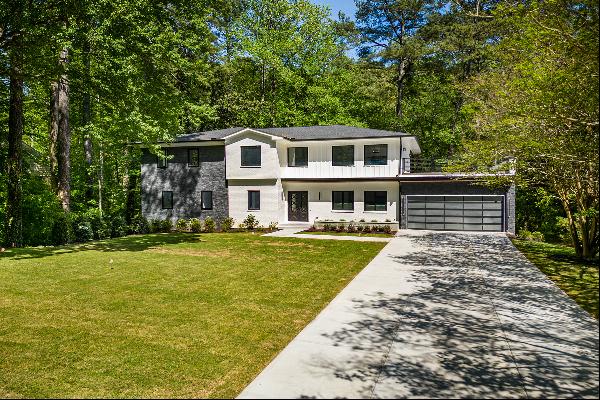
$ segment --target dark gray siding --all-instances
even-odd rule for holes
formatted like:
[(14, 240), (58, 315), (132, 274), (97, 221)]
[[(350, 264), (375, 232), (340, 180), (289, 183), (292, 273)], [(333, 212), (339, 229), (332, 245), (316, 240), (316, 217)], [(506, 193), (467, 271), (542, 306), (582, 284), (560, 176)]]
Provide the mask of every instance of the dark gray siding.
[[(228, 197), (225, 174), (225, 146), (217, 145), (210, 146), (182, 147), (169, 148), (168, 152), (172, 157), (168, 162), (167, 168), (157, 168), (157, 156), (144, 149), (142, 154), (141, 181), (142, 215), (148, 219), (164, 219), (169, 218), (174, 221), (180, 218), (198, 218), (203, 219), (209, 216), (219, 221), (228, 216)], [(213, 210), (201, 210), (201, 194), (202, 190), (213, 191)], [(188, 151), (192, 148), (198, 148), (200, 157), (200, 167), (188, 167)], [(162, 191), (173, 191), (173, 209), (162, 209)]]
[(407, 195), (429, 195), (433, 196), (438, 195), (504, 195), (506, 200), (505, 206), (504, 221), (505, 230), (511, 233), (515, 233), (515, 189), (514, 185), (502, 188), (491, 188), (470, 182), (458, 181), (455, 180), (451, 181), (423, 182), (402, 182), (400, 185), (400, 226), (403, 230), (407, 228)]

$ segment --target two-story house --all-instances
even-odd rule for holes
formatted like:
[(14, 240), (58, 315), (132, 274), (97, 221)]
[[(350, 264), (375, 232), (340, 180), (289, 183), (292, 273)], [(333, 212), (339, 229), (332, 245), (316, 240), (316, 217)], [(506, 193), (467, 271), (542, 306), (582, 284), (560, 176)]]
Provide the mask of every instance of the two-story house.
[(418, 170), (415, 165), (411, 169), (411, 157), (420, 153), (419, 143), (414, 136), (396, 132), (335, 125), (323, 126), (257, 129), (247, 128), (234, 128), (196, 133), (180, 136), (172, 143), (164, 144), (167, 160), (144, 150), (142, 158), (142, 213), (148, 219), (208, 217), (219, 219), (229, 216), (239, 223), (249, 214), (254, 214), (263, 226), (273, 222), (284, 224), (312, 223), (316, 220), (398, 221), (401, 228), (418, 229), (514, 231), (514, 187), (490, 189), (477, 183), (479, 178)]

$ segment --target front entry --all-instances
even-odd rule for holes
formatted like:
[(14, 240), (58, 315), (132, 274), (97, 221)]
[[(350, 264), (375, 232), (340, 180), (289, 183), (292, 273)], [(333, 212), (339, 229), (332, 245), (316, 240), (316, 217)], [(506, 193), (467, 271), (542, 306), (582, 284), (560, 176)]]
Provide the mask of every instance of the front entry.
[(288, 221), (308, 221), (308, 191), (288, 191)]

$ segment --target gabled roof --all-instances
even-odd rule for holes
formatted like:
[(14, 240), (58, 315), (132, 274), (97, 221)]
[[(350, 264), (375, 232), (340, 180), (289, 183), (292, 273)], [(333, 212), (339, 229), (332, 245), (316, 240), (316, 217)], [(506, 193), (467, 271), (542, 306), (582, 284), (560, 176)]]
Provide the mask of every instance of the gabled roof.
[[(410, 136), (406, 133), (364, 128), (340, 125), (331, 125), (327, 126), (315, 126), (293, 127), (271, 128), (251, 128), (252, 130), (270, 135), (284, 138), (290, 140), (324, 140), (347, 139), (376, 138)], [(248, 128), (239, 127), (216, 130), (194, 133), (178, 136), (174, 142), (190, 142), (210, 140), (222, 140), (227, 137), (240, 132)]]
[(340, 125), (331, 125), (329, 126), (310, 126), (298, 127), (276, 128), (269, 128), (259, 129), (260, 131), (274, 135), (283, 137), (289, 140), (323, 140), (346, 139), (372, 138), (393, 137), (408, 136), (405, 133), (381, 130), (348, 126)]
[(247, 128), (241, 127), (234, 127), (230, 128), (208, 131), (198, 132), (177, 136), (173, 142), (191, 142), (211, 140), (222, 140), (226, 137), (246, 129)]

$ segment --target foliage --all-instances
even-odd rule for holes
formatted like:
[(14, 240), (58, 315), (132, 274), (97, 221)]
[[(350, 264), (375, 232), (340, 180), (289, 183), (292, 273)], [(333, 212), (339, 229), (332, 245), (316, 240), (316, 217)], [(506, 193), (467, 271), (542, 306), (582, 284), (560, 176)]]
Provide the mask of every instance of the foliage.
[(522, 186), (543, 188), (560, 201), (565, 216), (568, 220), (572, 243), (578, 255), (591, 258), (598, 253), (599, 227), (598, 211), (599, 87), (598, 51), (598, 1), (566, 2), (554, 0), (543, 2), (533, 2), (515, 8), (507, 5), (498, 10), (497, 17), (502, 19), (508, 28), (505, 37), (494, 49), (497, 66), (471, 79), (467, 91), (472, 106), (476, 110), (474, 121), (478, 139), (468, 144), (462, 165), (490, 165), (507, 157), (516, 157), (517, 179)]
[(190, 223), (185, 219), (181, 219), (181, 218), (177, 220), (176, 225), (176, 230), (180, 232), (185, 232), (189, 230)]
[(523, 240), (539, 242), (543, 242), (545, 238), (544, 239), (544, 235), (540, 232), (536, 232), (538, 231), (531, 232), (525, 229), (522, 229), (518, 234), (518, 238)]
[(62, 245), (70, 243), (74, 241), (74, 237), (70, 215), (66, 213), (59, 213), (54, 220), (51, 233), (51, 243), (54, 245)]
[(227, 217), (223, 219), (220, 224), (220, 230), (224, 232), (227, 232), (231, 230), (235, 224), (235, 223), (234, 219), (230, 217)]
[(160, 230), (160, 232), (168, 233), (172, 231), (173, 229), (173, 225), (172, 221), (168, 218), (165, 219), (159, 222)]
[(196, 233), (200, 233), (202, 230), (202, 222), (197, 218), (192, 218), (190, 221), (190, 228), (191, 232)]
[(243, 227), (248, 230), (253, 230), (257, 228), (259, 224), (259, 223), (256, 217), (252, 214), (248, 214), (242, 223), (243, 223)]
[(277, 230), (278, 226), (278, 222), (274, 221), (271, 221), (268, 226), (268, 230), (273, 231)]
[(204, 219), (204, 231), (210, 233), (215, 231), (215, 228), (216, 224), (213, 218), (209, 216)]
[(128, 229), (128, 233), (135, 234), (144, 234), (149, 233), (149, 223), (146, 218), (145, 218), (139, 214), (136, 214), (129, 225)]

